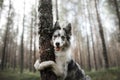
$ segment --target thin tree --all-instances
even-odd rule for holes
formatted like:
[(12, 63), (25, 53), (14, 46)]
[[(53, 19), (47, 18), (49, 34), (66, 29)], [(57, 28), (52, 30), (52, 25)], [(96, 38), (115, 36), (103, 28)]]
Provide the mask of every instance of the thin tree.
[(24, 12), (23, 21), (23, 25), (22, 23), (23, 27), (21, 37), (21, 45), (20, 58), (20, 73), (23, 73), (24, 65), (24, 41), (23, 43), (24, 39), (24, 32), (25, 28), (24, 30), (25, 26), (25, 0), (24, 1)]
[(94, 1), (95, 3), (95, 9), (96, 11), (98, 24), (100, 36), (101, 38), (103, 52), (103, 56), (105, 64), (105, 68), (108, 68), (109, 66), (108, 58), (106, 45), (105, 42), (104, 33), (102, 23), (100, 17), (100, 16), (97, 5), (97, 1), (96, 0)]
[(13, 64), (14, 62), (13, 69), (15, 70), (17, 66), (17, 60), (16, 56), (17, 58), (16, 54), (18, 49), (18, 39), (19, 27), (19, 18), (16, 19), (18, 19), (17, 22), (17, 26), (15, 34), (16, 36), (16, 40), (15, 38), (16, 43), (14, 47), (15, 47), (14, 60), (14, 61)]
[(32, 40), (33, 36), (33, 11), (32, 13), (31, 23), (30, 32), (30, 49), (29, 62), (29, 71), (32, 71), (32, 47), (33, 41), (32, 43), (33, 38)]
[[(33, 29), (35, 29), (34, 32), (34, 50), (33, 54), (34, 58), (33, 63), (35, 63), (36, 57), (36, 30), (35, 32), (36, 28)], [(34, 73), (36, 71), (34, 67)]]
[[(95, 50), (94, 43), (93, 33), (92, 26), (91, 17), (88, 5), (89, 1), (87, 0), (86, 1), (87, 5), (86, 6), (85, 4), (88, 15), (88, 21), (90, 25), (90, 29), (92, 42), (92, 47), (94, 58), (95, 69), (97, 69), (96, 62)], [(88, 46), (89, 48), (89, 38), (87, 31), (86, 30), (87, 36), (87, 40)], [(89, 51), (88, 52), (88, 56), (89, 54), (88, 59), (89, 60), (90, 60), (90, 55), (90, 51)], [(90, 63), (88, 63), (90, 68), (88, 69), (91, 69), (91, 66), (90, 61), (89, 62)], [(88, 47), (88, 51), (89, 49)]]
[(58, 11), (58, 0), (56, 0), (56, 20), (59, 20)]
[(118, 40), (120, 43), (120, 16), (119, 5), (118, 6), (119, 1), (115, 0), (114, 0), (114, 4), (116, 11), (116, 15), (118, 18), (119, 29)]
[[(38, 27), (37, 24), (37, 11), (36, 10), (37, 6), (36, 3), (37, 5), (37, 0), (35, 2), (34, 14), (35, 12), (34, 17), (35, 17), (34, 20), (34, 27), (35, 25), (34, 29), (34, 33), (33, 31), (34, 35), (34, 48), (33, 57), (34, 55), (33, 63), (35, 63), (36, 57), (36, 37), (37, 33), (36, 29), (37, 31), (36, 27)], [(34, 69), (34, 73), (36, 71), (34, 67), (33, 71)]]
[[(83, 67), (83, 63), (82, 56), (82, 51), (81, 47), (82, 45), (83, 47), (82, 42), (82, 36), (80, 36), (80, 34), (83, 34), (81, 33), (82, 31), (80, 27), (80, 32), (79, 37), (78, 35), (79, 39), (78, 38), (79, 42), (80, 55), (79, 58), (80, 56), (80, 63), (81, 67)], [(81, 45), (81, 46), (80, 46), (80, 45)]]
[(14, 33), (15, 37), (16, 35), (14, 48), (13, 61), (13, 68), (15, 71), (16, 65), (16, 59), (17, 61), (16, 55), (18, 47), (18, 43), (17, 45), (18, 41), (17, 43), (18, 37), (17, 38), (18, 34), (18, 26), (17, 24), (16, 32)]
[[(88, 5), (87, 6), (88, 18), (90, 26), (91, 37), (92, 41), (92, 46), (94, 58), (95, 69), (97, 69), (96, 56), (95, 49), (94, 45), (95, 47), (94, 43), (94, 39), (93, 30), (91, 19), (91, 17)], [(88, 3), (88, 2), (87, 1), (87, 3)]]
[[(39, 36), (40, 34), (39, 41), (39, 47), (40, 51), (39, 51), (41, 55), (40, 56), (41, 62), (51, 60), (55, 61), (55, 57), (54, 50), (53, 45), (52, 47), (50, 40), (51, 42), (52, 32), (53, 22), (52, 7), (52, 0), (39, 0), (39, 6), (38, 10), (39, 14)], [(52, 68), (45, 68), (47, 69), (43, 70), (40, 71), (41, 75), (41, 79), (44, 80), (57, 80), (57, 78), (55, 74), (50, 70)]]
[(119, 4), (118, 6), (119, 1), (115, 0), (114, 1), (114, 5), (116, 10), (116, 14), (118, 18), (119, 24), (119, 32), (120, 30), (120, 15), (119, 8)]
[(90, 24), (90, 29), (92, 41), (92, 47), (94, 56), (94, 60), (95, 68), (97, 71), (97, 67), (96, 58), (95, 47), (94, 46), (96, 45), (94, 45), (93, 32), (92, 26)]
[(88, 69), (91, 70), (91, 59), (90, 56), (91, 58), (90, 52), (89, 41), (89, 37), (87, 32), (86, 30), (87, 38), (87, 45), (88, 57)]
[(3, 7), (4, 0), (0, 0), (0, 20), (1, 18), (1, 14)]
[(0, 0), (0, 7), (2, 10), (4, 0)]
[(7, 45), (9, 33), (11, 22), (12, 21), (11, 18), (11, 11), (12, 7), (11, 0), (9, 0), (9, 8), (7, 20), (6, 27), (4, 35), (3, 43), (2, 52), (2, 58), (1, 65), (1, 69), (2, 71), (5, 67), (5, 63), (6, 61), (5, 57), (7, 56), (7, 51), (6, 53), (7, 49)]

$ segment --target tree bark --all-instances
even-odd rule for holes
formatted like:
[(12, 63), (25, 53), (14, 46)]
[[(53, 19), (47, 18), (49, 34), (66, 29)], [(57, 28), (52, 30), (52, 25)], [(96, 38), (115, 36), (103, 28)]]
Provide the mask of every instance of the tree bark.
[(114, 0), (115, 10), (116, 8), (116, 14), (118, 18), (119, 26), (119, 33), (120, 31), (120, 15), (119, 8), (117, 0)]
[[(34, 13), (35, 11), (34, 18), (34, 27), (35, 25), (34, 29), (34, 33), (33, 31), (34, 35), (34, 48), (33, 57), (34, 55), (33, 63), (35, 63), (36, 59), (36, 37), (37, 33), (36, 29), (38, 26), (37, 25), (37, 10), (35, 9)], [(37, 0), (35, 2), (35, 8), (37, 8), (37, 4), (36, 6), (37, 3)], [(36, 72), (35, 68), (33, 66), (33, 72)], [(36, 27), (36, 26), (37, 26), (37, 27)]]
[(58, 13), (58, 0), (56, 0), (56, 20), (59, 20)]
[(21, 38), (21, 47), (20, 60), (20, 73), (23, 73), (24, 65), (24, 41), (23, 43), (24, 39), (24, 32), (25, 24), (24, 26), (25, 20), (25, 0), (24, 1), (24, 10), (23, 23), (23, 28)]
[(120, 41), (120, 15), (119, 8), (119, 4), (118, 6), (119, 1), (115, 0), (114, 0), (114, 4), (116, 11), (116, 15), (118, 18), (119, 31), (118, 38), (119, 43)]
[(90, 18), (91, 20), (90, 15), (90, 13), (88, 9), (88, 12), (89, 16), (88, 14), (89, 17), (90, 29), (92, 41), (92, 46), (94, 58), (94, 63), (96, 71), (97, 69), (97, 64), (96, 57), (95, 49), (94, 45), (95, 47), (94, 42), (93, 31), (92, 24)]
[[(36, 32), (34, 32), (34, 53), (33, 54), (34, 58), (33, 62), (35, 63), (36, 59)], [(33, 71), (35, 72), (35, 70), (36, 72), (35, 67)], [(35, 28), (35, 30), (36, 30), (36, 29)]]
[[(30, 36), (30, 48), (29, 61), (29, 71), (32, 71), (32, 46), (33, 42), (32, 44), (33, 40), (32, 42), (33, 38), (32, 40), (33, 36), (33, 18), (31, 18), (31, 23)], [(33, 17), (33, 14), (32, 15)]]
[[(11, 22), (11, 16), (10, 11), (11, 13), (11, 9), (12, 3), (11, 5), (11, 0), (9, 0), (9, 8), (7, 21), (6, 28), (4, 36), (4, 40), (2, 50), (2, 57), (1, 66), (1, 70), (4, 70), (6, 63), (7, 59), (6, 57), (7, 55), (7, 49), (8, 47), (7, 46), (9, 33)], [(6, 58), (6, 59), (5, 59), (5, 58)]]
[(104, 33), (102, 24), (99, 13), (97, 5), (97, 1), (95, 0), (95, 9), (96, 11), (98, 24), (100, 36), (101, 38), (103, 52), (103, 56), (105, 64), (105, 68), (108, 68), (109, 66), (108, 58), (106, 45), (105, 42)]
[(4, 0), (0, 0), (0, 20), (1, 18), (1, 13), (2, 13)]
[(88, 32), (87, 35), (87, 45), (88, 57), (88, 69), (91, 70), (91, 63), (90, 54), (89, 41)]
[[(50, 60), (55, 61), (55, 57), (54, 50), (53, 45), (52, 47), (50, 40), (51, 42), (52, 32), (53, 22), (52, 7), (52, 1), (50, 0), (39, 0), (39, 6), (38, 10), (39, 14), (39, 36), (40, 34), (39, 41), (39, 47), (40, 51), (39, 51), (41, 55), (40, 56), (41, 62)], [(57, 80), (57, 78), (55, 74), (51, 71), (51, 68), (47, 68), (45, 69), (40, 71), (41, 75), (41, 79), (44, 80)]]

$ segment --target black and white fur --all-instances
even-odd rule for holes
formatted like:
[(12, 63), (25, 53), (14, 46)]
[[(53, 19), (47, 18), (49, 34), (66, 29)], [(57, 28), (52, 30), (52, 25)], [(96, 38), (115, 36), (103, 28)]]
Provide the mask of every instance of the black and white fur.
[(70, 41), (71, 35), (71, 24), (69, 24), (66, 26), (62, 28), (58, 23), (58, 22), (55, 23), (54, 32), (52, 37), (52, 41), (51, 42), (54, 47), (56, 58), (56, 62), (50, 61), (46, 61), (39, 63), (41, 61), (37, 60), (34, 65), (35, 69), (40, 70), (42, 70), (46, 68), (51, 66), (52, 67), (52, 71), (58, 76), (58, 80), (89, 80), (91, 79), (87, 76), (86, 76), (84, 72), (80, 67), (72, 58), (71, 54), (72, 54)]

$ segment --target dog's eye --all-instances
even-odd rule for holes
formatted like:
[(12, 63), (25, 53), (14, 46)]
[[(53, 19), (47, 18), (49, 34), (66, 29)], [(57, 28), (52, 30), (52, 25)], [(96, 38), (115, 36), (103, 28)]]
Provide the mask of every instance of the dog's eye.
[(64, 41), (65, 37), (65, 36), (61, 36), (61, 37)]
[(56, 36), (58, 35), (54, 35), (54, 38), (58, 37)]

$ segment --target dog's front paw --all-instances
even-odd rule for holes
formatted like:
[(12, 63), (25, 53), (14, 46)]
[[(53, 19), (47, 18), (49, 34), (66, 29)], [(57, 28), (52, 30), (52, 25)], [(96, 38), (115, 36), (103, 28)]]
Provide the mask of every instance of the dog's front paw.
[(53, 61), (46, 61), (46, 65), (47, 64), (50, 66), (54, 66), (55, 62)]
[(52, 67), (56, 64), (55, 63), (54, 61), (45, 61), (40, 63), (40, 62), (41, 61), (37, 60), (34, 65), (35, 69), (38, 70), (42, 70), (48, 67)]
[(48, 68), (48, 67), (52, 67), (56, 64), (55, 63), (54, 61), (43, 61), (45, 62), (41, 62), (39, 66), (41, 69)]
[(35, 65), (34, 63), (34, 68), (37, 70), (39, 70), (40, 60), (36, 60)]

